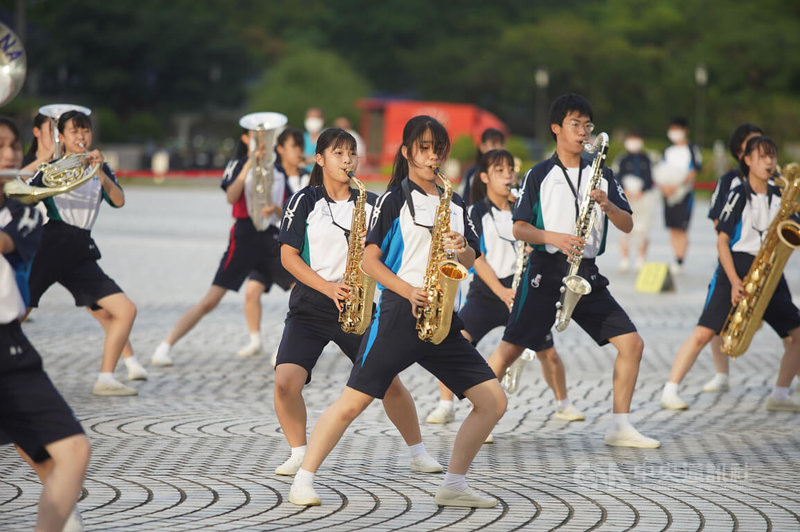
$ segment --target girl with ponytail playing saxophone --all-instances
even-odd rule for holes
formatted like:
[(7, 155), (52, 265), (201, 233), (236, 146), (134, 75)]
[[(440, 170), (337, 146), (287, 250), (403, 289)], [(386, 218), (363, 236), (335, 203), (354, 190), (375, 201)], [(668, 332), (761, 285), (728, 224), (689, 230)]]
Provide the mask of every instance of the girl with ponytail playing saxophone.
[[(341, 128), (330, 128), (319, 136), (309, 185), (292, 196), (286, 205), (279, 236), (282, 264), (297, 280), (289, 299), (289, 310), (277, 355), (274, 394), (275, 409), (281, 426), (291, 448), (291, 456), (275, 470), (277, 475), (294, 475), (300, 467), (306, 448), (306, 408), (302, 393), (304, 385), (310, 382), (312, 371), (325, 346), (331, 341), (337, 344), (351, 361), (356, 359), (362, 335), (343, 332), (339, 322), (339, 314), (352, 288), (343, 279), (347, 264), (353, 214), (360, 192), (350, 188), (348, 171), (355, 171), (358, 164), (355, 138)], [(384, 402), (386, 412), (409, 446), (412, 471), (434, 473), (442, 472), (442, 466), (424, 450), (413, 398), (396, 377), (387, 390)], [(366, 192), (365, 220), (369, 220), (377, 196)], [(372, 298), (364, 303), (372, 308)]]
[[(291, 503), (307, 506), (321, 504), (313, 485), (314, 474), (353, 420), (376, 398), (381, 398), (399, 373), (416, 362), (442, 381), (459, 397), (466, 397), (474, 404), (456, 437), (447, 475), (434, 500), (439, 506), (494, 507), (498, 500), (474, 492), (466, 485), (465, 474), (486, 437), (505, 411), (506, 398), (496, 377), (478, 352), (460, 333), (461, 323), (454, 314), (445, 338), (438, 344), (421, 340), (416, 329), (418, 314), (427, 306), (429, 294), (422, 290), (432, 238), (436, 233), (435, 214), (441, 202), (436, 169), (442, 165), (451, 147), (448, 133), (440, 123), (428, 116), (417, 116), (406, 124), (387, 192), (378, 200), (364, 251), (363, 269), (384, 287), (371, 326), (364, 335), (348, 384), (339, 399), (324, 412), (314, 428), (301, 468), (296, 475), (288, 497)], [(443, 248), (456, 253), (457, 259), (464, 267), (471, 267), (478, 252), (478, 238), (467, 216), (463, 200), (455, 194), (449, 203), (451, 231), (444, 235)]]

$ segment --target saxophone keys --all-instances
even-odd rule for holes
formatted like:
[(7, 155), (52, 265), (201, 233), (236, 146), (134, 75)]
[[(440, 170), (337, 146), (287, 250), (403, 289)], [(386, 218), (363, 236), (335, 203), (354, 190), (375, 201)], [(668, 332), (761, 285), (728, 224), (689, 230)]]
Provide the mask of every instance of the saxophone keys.
[(745, 291), (749, 294), (751, 295), (755, 293), (756, 289), (756, 283), (752, 281), (750, 283), (749, 281), (745, 287)]

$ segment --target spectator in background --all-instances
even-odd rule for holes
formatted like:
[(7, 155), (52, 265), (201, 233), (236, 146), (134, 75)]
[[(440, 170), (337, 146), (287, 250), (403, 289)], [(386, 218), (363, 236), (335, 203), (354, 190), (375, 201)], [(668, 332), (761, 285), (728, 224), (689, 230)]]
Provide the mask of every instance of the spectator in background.
[(633, 212), (634, 227), (630, 234), (621, 233), (620, 246), (621, 257), (619, 267), (620, 271), (626, 272), (631, 268), (629, 250), (630, 243), (638, 241), (638, 253), (634, 267), (637, 272), (641, 269), (645, 261), (656, 198), (651, 172), (651, 160), (644, 151), (644, 142), (641, 133), (636, 130), (632, 130), (625, 136), (624, 143), (625, 152), (619, 160), (617, 173)]
[(304, 154), (308, 172), (310, 172), (315, 162), (315, 155), (314, 151), (316, 146), (319, 135), (323, 129), (324, 125), (324, 115), (321, 109), (316, 107), (311, 107), (306, 112), (304, 123), (305, 130), (304, 137)]
[(354, 137), (357, 143), (357, 154), (360, 161), (364, 161), (366, 154), (366, 146), (363, 139), (354, 128), (353, 130), (350, 120), (344, 116), (337, 117), (334, 122), (334, 126), (343, 129)]
[(467, 169), (462, 178), (463, 186), (461, 195), (467, 205), (471, 204), (471, 197), (470, 190), (471, 182), (478, 169), (481, 158), (485, 153), (492, 150), (505, 148), (505, 136), (500, 130), (492, 128), (487, 128), (482, 132), (480, 142), (477, 148), (476, 161), (472, 166)]

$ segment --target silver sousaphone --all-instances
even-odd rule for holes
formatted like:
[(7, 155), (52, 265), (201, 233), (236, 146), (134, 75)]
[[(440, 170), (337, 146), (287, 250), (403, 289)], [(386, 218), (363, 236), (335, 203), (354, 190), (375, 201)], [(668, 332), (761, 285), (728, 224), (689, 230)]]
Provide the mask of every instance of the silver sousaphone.
[(26, 73), (26, 54), (23, 46), (17, 35), (6, 25), (0, 22), (0, 106), (7, 104), (17, 95), (23, 86)]

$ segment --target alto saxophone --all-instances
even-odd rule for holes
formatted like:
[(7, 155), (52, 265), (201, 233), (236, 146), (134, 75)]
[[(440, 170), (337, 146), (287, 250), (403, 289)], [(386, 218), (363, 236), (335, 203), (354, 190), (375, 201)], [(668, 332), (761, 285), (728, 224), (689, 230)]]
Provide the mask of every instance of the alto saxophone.
[(364, 272), (362, 266), (363, 255), (362, 234), (367, 229), (366, 210), (367, 191), (364, 184), (356, 178), (354, 172), (348, 168), (346, 172), (358, 189), (359, 195), (355, 203), (352, 216), (347, 259), (343, 282), (351, 288), (339, 314), (339, 321), (344, 332), (360, 335), (364, 333), (370, 322), (376, 281)]
[[(525, 365), (534, 358), (533, 352), (529, 349), (525, 349), (519, 358), (510, 365), (506, 370), (501, 380), (501, 384), (508, 394), (514, 394), (518, 389), (520, 378)], [(517, 251), (514, 274), (512, 279), (511, 288), (516, 292), (529, 257), (528, 253), (526, 253), (526, 242), (522, 241), (518, 241), (519, 248)]]
[(800, 247), (800, 224), (788, 219), (800, 210), (800, 165), (792, 163), (786, 167), (785, 174), (776, 178), (775, 182), (782, 190), (782, 195), (780, 209), (768, 228), (767, 235), (747, 274), (742, 281), (745, 293), (740, 302), (731, 308), (720, 335), (723, 340), (722, 351), (734, 358), (743, 354), (747, 349), (755, 333), (761, 326), (764, 312), (770, 301), (786, 264), (793, 250)]
[(428, 260), (421, 290), (428, 292), (428, 306), (420, 310), (416, 326), (419, 339), (439, 345), (447, 336), (450, 330), (454, 304), (459, 282), (467, 277), (467, 269), (457, 261), (453, 252), (449, 252), (444, 249), (444, 239), (450, 231), (450, 203), (452, 195), (452, 187), (449, 181), (437, 166), (433, 172), (442, 181), (443, 189), (435, 215)]
[[(609, 136), (604, 132), (598, 135), (593, 145), (585, 144), (584, 149), (590, 153), (596, 152), (591, 169), (592, 173), (587, 191), (583, 198), (574, 234), (586, 241), (590, 236), (595, 220), (594, 208), (596, 203), (589, 193), (599, 187), (609, 144)], [(567, 274), (562, 280), (560, 301), (556, 303), (556, 329), (560, 332), (566, 329), (570, 322), (573, 311), (582, 296), (591, 294), (591, 285), (587, 280), (577, 275), (583, 256), (583, 247), (574, 255), (568, 255), (567, 260), (571, 266)]]

